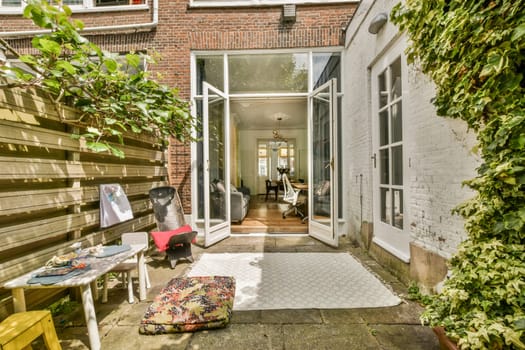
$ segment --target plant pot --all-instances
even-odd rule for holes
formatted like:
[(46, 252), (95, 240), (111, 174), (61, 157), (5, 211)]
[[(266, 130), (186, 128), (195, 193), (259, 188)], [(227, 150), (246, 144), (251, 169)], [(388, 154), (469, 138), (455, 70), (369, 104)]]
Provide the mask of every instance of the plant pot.
[(446, 335), (444, 327), (442, 327), (438, 326), (433, 328), (434, 333), (437, 335), (440, 345), (441, 350), (458, 350), (458, 348), (455, 342), (454, 342)]

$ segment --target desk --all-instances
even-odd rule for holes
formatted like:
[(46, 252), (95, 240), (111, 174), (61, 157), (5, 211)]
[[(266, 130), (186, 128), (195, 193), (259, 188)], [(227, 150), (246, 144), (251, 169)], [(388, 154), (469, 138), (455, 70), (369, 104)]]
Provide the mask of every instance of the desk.
[[(123, 261), (136, 255), (139, 278), (140, 301), (146, 299), (146, 292), (144, 264), (144, 245), (130, 245), (131, 249), (125, 251), (114, 255), (103, 258), (99, 258), (88, 256), (86, 250), (82, 251), (78, 260), (90, 264), (90, 269), (83, 273), (51, 285), (29, 284), (27, 282), (33, 275), (44, 270), (44, 267), (42, 267), (5, 283), (3, 287), (8, 289), (12, 289), (13, 303), (15, 312), (22, 312), (26, 310), (24, 289), (37, 288), (59, 288), (80, 287), (83, 307), (88, 333), (91, 350), (99, 350), (101, 346), (93, 299), (90, 284), (98, 278), (111, 270), (117, 265)], [(85, 258), (81, 257), (87, 255)]]
[(296, 182), (292, 182), (294, 183), (291, 183), (292, 187), (299, 189), (303, 191), (307, 191), (308, 189), (308, 184)]

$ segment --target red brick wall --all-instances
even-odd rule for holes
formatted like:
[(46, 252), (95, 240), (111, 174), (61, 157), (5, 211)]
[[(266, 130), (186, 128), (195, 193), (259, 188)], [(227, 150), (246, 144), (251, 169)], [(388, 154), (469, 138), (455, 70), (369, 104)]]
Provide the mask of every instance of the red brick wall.
[[(301, 48), (337, 46), (344, 44), (342, 29), (346, 27), (356, 8), (355, 4), (298, 5), (296, 9), (296, 23), (284, 25), (281, 20), (282, 6), (231, 8), (226, 9), (214, 8), (188, 8), (189, 0), (159, 0), (159, 23), (154, 31), (143, 33), (121, 33), (90, 35), (91, 40), (108, 50), (115, 52), (124, 52), (130, 50), (145, 50), (158, 52), (163, 59), (152, 70), (162, 72), (164, 82), (179, 87), (181, 97), (190, 98), (190, 51), (195, 50), (228, 50)], [(170, 183), (178, 189), (187, 214), (191, 212), (190, 147), (186, 145), (174, 144), (169, 150)], [(151, 13), (147, 11), (133, 11), (124, 13), (102, 13), (95, 15), (80, 14), (75, 17), (83, 20), (87, 26), (99, 26), (105, 24), (125, 24), (132, 19), (142, 24), (151, 20)], [(17, 16), (0, 16), (0, 27), (2, 31), (19, 30), (22, 22)], [(11, 44), (21, 50), (28, 41), (16, 41), (10, 40)]]

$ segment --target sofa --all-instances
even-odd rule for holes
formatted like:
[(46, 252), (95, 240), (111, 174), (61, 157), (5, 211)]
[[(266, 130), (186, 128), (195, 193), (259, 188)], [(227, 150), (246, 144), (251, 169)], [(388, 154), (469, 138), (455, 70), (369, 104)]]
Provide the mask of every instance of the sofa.
[[(242, 223), (247, 214), (249, 209), (250, 197), (250, 189), (243, 187), (237, 188), (233, 185), (230, 185), (230, 202), (231, 208), (230, 212), (231, 218), (231, 222)], [(212, 198), (220, 198), (221, 202), (226, 189), (222, 180), (214, 180), (211, 185), (212, 189)]]

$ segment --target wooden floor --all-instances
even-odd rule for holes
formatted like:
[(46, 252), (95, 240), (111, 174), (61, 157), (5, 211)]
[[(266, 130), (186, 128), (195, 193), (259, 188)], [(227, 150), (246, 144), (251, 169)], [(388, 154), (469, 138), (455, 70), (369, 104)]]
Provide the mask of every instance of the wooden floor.
[(264, 195), (253, 195), (250, 201), (250, 208), (247, 215), (241, 224), (232, 223), (231, 228), (231, 233), (299, 233), (304, 234), (308, 232), (308, 224), (301, 221), (301, 217), (292, 214), (283, 219), (281, 213), (288, 208), (288, 204), (282, 201), (280, 198), (276, 201), (274, 197), (269, 196), (267, 202)]

